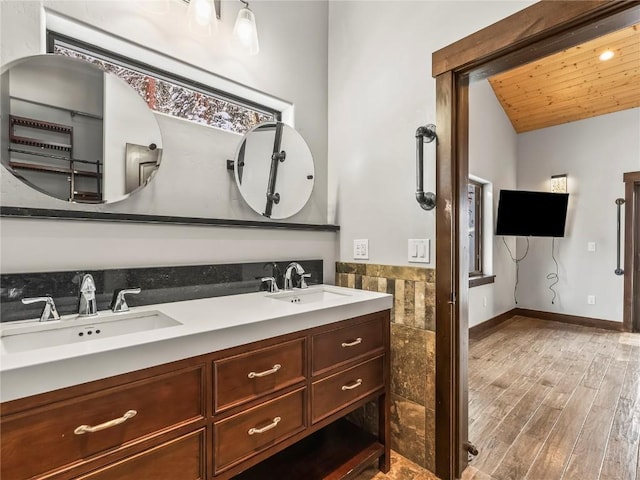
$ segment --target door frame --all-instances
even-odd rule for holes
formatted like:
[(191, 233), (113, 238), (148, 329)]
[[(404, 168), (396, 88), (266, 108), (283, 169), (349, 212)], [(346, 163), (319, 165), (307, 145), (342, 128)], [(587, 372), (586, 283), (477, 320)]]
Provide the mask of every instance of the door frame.
[(467, 215), (465, 206), (468, 177), (468, 87), (470, 81), (482, 79), (634, 24), (640, 22), (640, 1), (606, 1), (602, 0), (570, 1), (548, 1), (539, 2), (432, 54), (432, 74), (436, 81), (436, 118), (437, 132), (436, 165), (436, 415), (435, 423), (436, 473), (443, 480), (459, 479), (467, 465), (468, 423), (468, 396), (467, 373), (468, 347), (468, 283), (467, 248), (464, 235), (467, 227)]
[(625, 186), (625, 223), (624, 246), (624, 322), (624, 330), (630, 332), (640, 332), (640, 312), (636, 312), (636, 304), (633, 295), (637, 282), (640, 282), (637, 272), (640, 253), (639, 236), (638, 232), (634, 230), (634, 226), (640, 225), (640, 212), (637, 211), (638, 205), (638, 201), (636, 192), (640, 183), (640, 171), (635, 172), (628, 172), (624, 174), (623, 179)]

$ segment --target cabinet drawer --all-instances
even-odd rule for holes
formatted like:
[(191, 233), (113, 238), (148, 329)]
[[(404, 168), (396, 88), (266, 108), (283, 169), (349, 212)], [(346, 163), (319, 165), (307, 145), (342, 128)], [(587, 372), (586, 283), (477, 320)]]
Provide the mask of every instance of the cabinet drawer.
[(202, 429), (195, 432), (162, 444), (156, 447), (85, 475), (77, 478), (80, 480), (106, 480), (157, 479), (186, 480), (200, 480), (206, 478), (205, 443), (205, 431)]
[(383, 327), (384, 315), (375, 315), (370, 320), (354, 325), (344, 327), (324, 333), (314, 335), (312, 339), (312, 372), (314, 376), (326, 370), (357, 358), (383, 349)]
[(239, 404), (276, 391), (304, 380), (305, 376), (305, 339), (299, 339), (293, 341), (224, 359), (219, 360), (214, 362), (215, 411), (219, 412)]
[(214, 461), (216, 474), (261, 451), (284, 440), (305, 429), (304, 400), (306, 389), (302, 388), (223, 420), (214, 424)]
[(331, 376), (325, 378), (312, 384), (312, 422), (314, 423), (330, 415), (347, 406), (351, 403), (370, 394), (384, 386), (384, 355), (360, 364)]
[[(63, 401), (2, 418), (1, 425), (1, 436), (2, 464), (0, 477), (10, 479), (23, 479), (42, 474), (54, 469), (62, 468), (80, 460), (88, 460), (93, 456), (127, 444), (132, 444), (141, 437), (147, 438), (157, 432), (183, 425), (187, 422), (204, 419), (204, 365), (161, 375)], [(76, 434), (75, 430), (81, 425), (99, 427), (98, 431)], [(123, 420), (128, 411), (136, 411), (135, 415), (121, 422), (111, 420)]]

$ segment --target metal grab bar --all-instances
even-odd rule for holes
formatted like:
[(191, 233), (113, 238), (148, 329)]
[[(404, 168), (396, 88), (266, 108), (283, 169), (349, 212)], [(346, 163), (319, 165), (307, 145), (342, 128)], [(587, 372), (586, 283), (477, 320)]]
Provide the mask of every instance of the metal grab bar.
[(619, 198), (615, 200), (617, 207), (617, 267), (614, 273), (619, 276), (624, 274), (624, 271), (621, 267), (621, 208), (625, 201), (623, 198)]
[(430, 143), (436, 139), (435, 125), (431, 124), (418, 127), (415, 134), (416, 142), (416, 173), (417, 179), (416, 200), (424, 210), (432, 210), (436, 204), (436, 197), (433, 192), (423, 192), (423, 177), (424, 171), (423, 162), (423, 145), (425, 142)]
[(273, 151), (271, 158), (271, 165), (266, 196), (267, 200), (265, 208), (264, 216), (270, 218), (272, 214), (273, 204), (278, 204), (282, 198), (279, 193), (275, 192), (278, 169), (278, 164), (285, 161), (286, 157), (286, 151), (280, 151), (282, 140), (282, 136), (283, 122), (277, 122), (276, 127)]

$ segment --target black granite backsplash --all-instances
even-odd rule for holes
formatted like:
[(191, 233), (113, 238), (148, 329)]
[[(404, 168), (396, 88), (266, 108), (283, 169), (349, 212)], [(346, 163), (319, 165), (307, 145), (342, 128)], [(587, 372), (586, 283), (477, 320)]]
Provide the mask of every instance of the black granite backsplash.
[[(0, 275), (0, 318), (1, 322), (38, 318), (43, 308), (42, 304), (23, 305), (20, 299), (48, 295), (52, 296), (60, 315), (78, 313), (79, 284), (84, 274), (90, 273), (95, 280), (98, 310), (109, 310), (114, 290), (138, 287), (143, 291), (136, 295), (127, 295), (127, 302), (130, 307), (253, 292), (265, 290), (268, 286), (259, 279), (266, 276), (274, 276), (282, 288), (284, 271), (290, 262), (282, 262), (265, 262), (123, 269), (67, 271)], [(323, 260), (291, 260), (299, 262), (311, 277), (307, 283), (312, 284), (323, 283)]]

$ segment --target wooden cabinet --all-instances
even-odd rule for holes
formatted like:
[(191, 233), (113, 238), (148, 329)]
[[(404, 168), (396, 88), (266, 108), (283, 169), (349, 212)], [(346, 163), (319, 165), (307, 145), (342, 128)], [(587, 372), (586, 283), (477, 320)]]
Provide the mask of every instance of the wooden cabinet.
[(384, 387), (384, 357), (380, 356), (347, 369), (342, 370), (328, 377), (313, 383), (312, 388), (312, 422), (315, 423), (348, 406), (358, 399), (368, 396)]
[(298, 389), (293, 392), (283, 395), (220, 421), (214, 423), (214, 462), (216, 474), (241, 461), (300, 432), (305, 429), (304, 401), (305, 389)]
[[(263, 470), (279, 472), (279, 478), (343, 478), (379, 459), (382, 471), (389, 469), (389, 312), (385, 311), (143, 370), (0, 404), (0, 477), (9, 480), (38, 479), (72, 479), (115, 480), (137, 478), (165, 478), (173, 480), (267, 478)], [(355, 409), (375, 399), (379, 410), (379, 431), (371, 435), (346, 422), (343, 417)]]
[(305, 380), (305, 339), (301, 338), (292, 341), (214, 361), (215, 411), (220, 412), (234, 406), (260, 397)]
[(94, 390), (82, 395), (61, 398), (56, 401), (10, 415), (2, 415), (1, 428), (1, 442), (2, 456), (1, 477), (9, 479), (36, 478), (45, 477), (58, 471), (72, 470), (94, 458), (104, 457), (109, 452), (146, 443), (155, 437), (164, 438), (169, 431), (178, 430), (186, 424), (201, 425), (205, 419), (204, 377), (202, 365), (193, 368), (181, 369), (138, 380), (101, 389), (99, 383)]
[(204, 480), (206, 476), (204, 465), (205, 449), (205, 433), (204, 428), (183, 436), (166, 442), (113, 464), (79, 477), (79, 480), (114, 480), (151, 479)]
[(362, 318), (358, 321), (350, 324), (334, 327), (326, 331), (322, 331), (312, 336), (312, 375), (321, 374), (332, 368), (338, 367), (350, 362), (382, 351), (384, 347), (385, 325), (380, 320), (383, 315), (379, 314), (373, 314)]

